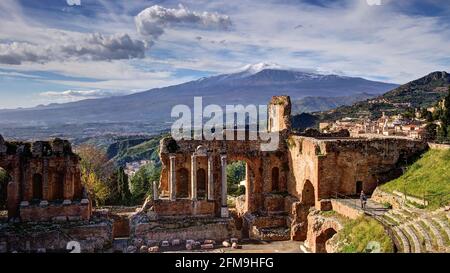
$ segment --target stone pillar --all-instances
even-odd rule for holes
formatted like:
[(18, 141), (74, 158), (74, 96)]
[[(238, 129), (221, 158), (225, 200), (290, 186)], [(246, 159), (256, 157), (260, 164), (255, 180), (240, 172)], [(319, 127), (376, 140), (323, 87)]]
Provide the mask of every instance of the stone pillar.
[(170, 200), (175, 201), (176, 199), (176, 169), (175, 162), (176, 156), (172, 155), (168, 158), (170, 159), (169, 178), (169, 196)]
[(208, 184), (207, 188), (208, 192), (208, 200), (214, 200), (214, 190), (213, 171), (213, 160), (212, 156), (209, 156), (208, 159)]
[(153, 199), (154, 201), (159, 199), (159, 195), (158, 186), (156, 181), (153, 181)]
[(225, 218), (229, 216), (227, 204), (227, 175), (226, 171), (227, 165), (227, 159), (226, 155), (222, 155), (221, 158), (221, 190), (222, 188), (221, 195), (221, 217)]
[(192, 155), (191, 158), (191, 199), (194, 201), (198, 200), (197, 199), (197, 179), (196, 175), (197, 169), (197, 160), (196, 155)]

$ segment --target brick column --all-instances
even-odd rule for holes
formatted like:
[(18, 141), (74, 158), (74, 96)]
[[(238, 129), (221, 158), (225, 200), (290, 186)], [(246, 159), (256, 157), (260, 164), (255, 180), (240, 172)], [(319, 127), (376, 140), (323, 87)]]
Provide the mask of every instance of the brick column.
[(194, 201), (198, 200), (197, 199), (197, 178), (196, 174), (197, 170), (197, 160), (196, 155), (192, 155), (191, 158), (191, 199)]
[(176, 172), (175, 161), (176, 157), (173, 155), (172, 155), (168, 158), (170, 159), (169, 178), (169, 196), (170, 200), (175, 201), (176, 199)]
[(227, 175), (226, 171), (227, 165), (227, 159), (226, 155), (222, 155), (221, 158), (221, 191), (221, 206), (222, 204), (221, 211), (221, 217), (225, 218), (229, 216), (228, 212), (227, 201)]
[(214, 190), (213, 171), (213, 159), (211, 155), (208, 158), (208, 184), (207, 188), (208, 192), (208, 200), (214, 200)]

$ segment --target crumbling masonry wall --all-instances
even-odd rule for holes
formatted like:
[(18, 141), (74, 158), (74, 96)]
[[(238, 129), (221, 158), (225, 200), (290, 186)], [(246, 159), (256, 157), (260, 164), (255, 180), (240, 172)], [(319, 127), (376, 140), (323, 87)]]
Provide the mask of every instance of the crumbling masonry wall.
[(88, 220), (91, 214), (91, 202), (85, 193), (81, 183), (81, 176), (79, 166), (79, 157), (73, 153), (70, 142), (56, 138), (52, 142), (38, 141), (32, 143), (22, 142), (7, 142), (0, 136), (0, 167), (6, 171), (10, 179), (7, 185), (7, 200), (8, 218), (20, 219), (22, 221), (49, 221), (54, 220), (61, 221)]

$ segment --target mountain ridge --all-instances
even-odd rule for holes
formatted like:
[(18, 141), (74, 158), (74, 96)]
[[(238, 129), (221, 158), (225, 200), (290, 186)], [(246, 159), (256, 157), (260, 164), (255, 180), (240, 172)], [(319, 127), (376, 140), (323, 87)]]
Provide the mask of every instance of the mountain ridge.
[(363, 116), (369, 114), (368, 117), (375, 118), (379, 117), (384, 112), (395, 114), (408, 109), (423, 108), (432, 106), (440, 100), (447, 94), (450, 83), (450, 74), (445, 71), (434, 71), (418, 79), (411, 81), (396, 88), (377, 97), (362, 101), (349, 106), (342, 106), (332, 110), (316, 113), (320, 120), (327, 121), (336, 120), (345, 117), (354, 117)]
[(260, 65), (245, 75), (240, 72), (217, 75), (166, 87), (161, 87), (127, 95), (85, 100), (24, 109), (2, 110), (0, 117), (0, 124), (18, 125), (25, 126), (62, 124), (85, 124), (95, 122), (101, 123), (118, 122), (144, 122), (153, 124), (157, 127), (167, 127), (167, 123), (173, 121), (170, 115), (172, 107), (179, 104), (193, 106), (193, 96), (203, 96), (203, 105), (210, 104), (217, 104), (222, 107), (228, 104), (256, 104), (266, 104), (273, 95), (289, 95), (294, 100), (309, 96), (337, 97), (354, 95), (364, 93), (381, 94), (398, 86), (394, 84), (372, 81), (361, 78), (335, 75), (331, 74), (327, 75), (295, 70), (288, 70), (271, 66)]

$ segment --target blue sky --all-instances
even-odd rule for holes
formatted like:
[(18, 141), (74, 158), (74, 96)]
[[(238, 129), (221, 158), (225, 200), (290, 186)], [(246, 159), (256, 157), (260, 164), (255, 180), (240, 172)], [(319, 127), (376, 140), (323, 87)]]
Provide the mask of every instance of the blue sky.
[(180, 1), (162, 1), (131, 0), (125, 1), (99, 0), (1, 0), (0, 5), (0, 108), (28, 107), (43, 104), (126, 94), (179, 83), (207, 76), (235, 71), (248, 64), (263, 62), (275, 63), (287, 67), (308, 69), (324, 73), (333, 73), (398, 83), (404, 83), (433, 71), (450, 69), (450, 2), (437, 0), (296, 0), (260, 1), (256, 0)]

